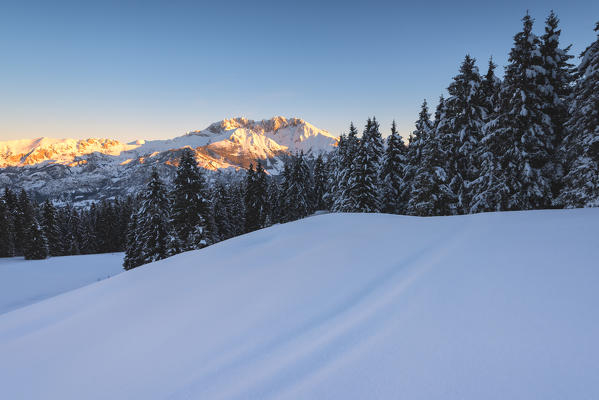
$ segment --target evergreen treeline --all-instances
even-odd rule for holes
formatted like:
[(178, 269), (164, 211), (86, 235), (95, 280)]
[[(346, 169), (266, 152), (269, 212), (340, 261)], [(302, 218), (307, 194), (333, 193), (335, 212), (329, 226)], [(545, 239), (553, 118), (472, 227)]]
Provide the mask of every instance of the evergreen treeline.
[(319, 210), (338, 212), (381, 212), (422, 216), (455, 215), (491, 211), (586, 207), (599, 206), (599, 38), (582, 53), (579, 68), (571, 66), (569, 48), (561, 46), (558, 20), (553, 11), (546, 20), (544, 35), (533, 34), (533, 19), (528, 15), (524, 16), (522, 31), (516, 34), (503, 81), (495, 73), (496, 65), (490, 60), (485, 74), (481, 75), (474, 59), (467, 54), (447, 89), (448, 97), (441, 97), (432, 117), (427, 102), (423, 102), (414, 131), (405, 145), (394, 122), (385, 142), (376, 118), (368, 119), (361, 134), (352, 123), (348, 133), (341, 136), (337, 148), (327, 156), (307, 157), (302, 153), (287, 157), (281, 175), (269, 176), (259, 161), (248, 169), (242, 181), (219, 181), (208, 183), (189, 150), (183, 149), (173, 189), (167, 189), (155, 169), (144, 192), (135, 199), (99, 203), (82, 212), (66, 206), (57, 210), (51, 203), (33, 204), (24, 191), (18, 196), (7, 190), (0, 205), (0, 230), (0, 256), (24, 255), (28, 258), (43, 258), (47, 255), (84, 254), (126, 250), (124, 269), (129, 269), (185, 251), (202, 248), (220, 241), (275, 224), (301, 219)]
[[(466, 55), (447, 90), (448, 97), (441, 97), (432, 119), (426, 100), (422, 105), (416, 127), (406, 146), (397, 134), (394, 122), (384, 151), (382, 151), (379, 127), (374, 119), (368, 121), (360, 138), (352, 123), (348, 135), (343, 135), (328, 167), (332, 172), (328, 180), (328, 191), (325, 197), (335, 212), (383, 212), (423, 216), (465, 214), (488, 211), (519, 210), (599, 206), (599, 38), (581, 54), (581, 64), (575, 69), (570, 63), (569, 46), (563, 47), (560, 43), (559, 20), (552, 11), (546, 20), (544, 35), (538, 36), (533, 33), (533, 19), (528, 15), (524, 16), (522, 31), (516, 34), (503, 81), (494, 74), (496, 66), (490, 59), (486, 75), (480, 75), (475, 59)], [(594, 30), (599, 32), (599, 22)]]
[(69, 205), (58, 207), (49, 201), (39, 204), (31, 200), (24, 190), (17, 194), (6, 188), (0, 199), (0, 257), (23, 256), (27, 259), (44, 259), (50, 256), (58, 256), (115, 252), (123, 251), (133, 200), (121, 201), (104, 201), (98, 204), (92, 204), (87, 210), (78, 210)]

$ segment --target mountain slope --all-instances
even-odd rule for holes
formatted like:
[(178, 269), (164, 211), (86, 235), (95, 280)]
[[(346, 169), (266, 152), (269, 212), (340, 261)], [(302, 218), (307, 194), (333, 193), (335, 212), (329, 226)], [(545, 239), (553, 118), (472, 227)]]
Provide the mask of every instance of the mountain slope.
[(84, 140), (40, 138), (36, 139), (0, 142), (0, 185), (24, 188), (44, 197), (59, 197), (68, 201), (97, 200), (106, 197), (121, 196), (134, 193), (144, 184), (151, 171), (151, 166), (157, 166), (167, 181), (171, 180), (182, 148), (191, 147), (200, 166), (211, 171), (245, 168), (260, 159), (271, 173), (279, 173), (282, 157), (301, 151), (315, 155), (331, 151), (336, 145), (338, 139), (326, 131), (317, 128), (305, 121), (295, 118), (275, 117), (269, 120), (254, 121), (243, 118), (227, 119), (211, 125), (206, 129), (189, 133), (173, 139), (148, 141), (140, 140), (126, 144), (112, 139), (88, 139)]
[(158, 262), (4, 315), (0, 315), (0, 398), (105, 399), (287, 398), (524, 399), (599, 398), (599, 318), (599, 272), (596, 261), (599, 257), (599, 209), (482, 214), (470, 216), (421, 218), (370, 214), (340, 214), (319, 216), (262, 230)]
[(92, 283), (122, 272), (123, 253), (115, 253), (113, 254), (99, 254), (80, 256), (53, 257), (45, 260), (31, 260), (25, 261), (22, 257), (8, 258), (0, 258), (0, 314), (8, 312)]

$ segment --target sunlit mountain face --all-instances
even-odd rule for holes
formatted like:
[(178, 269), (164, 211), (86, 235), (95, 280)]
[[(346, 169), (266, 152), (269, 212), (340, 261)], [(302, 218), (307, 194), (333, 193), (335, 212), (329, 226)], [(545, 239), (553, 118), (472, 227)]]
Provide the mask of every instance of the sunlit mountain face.
[(0, 142), (0, 185), (25, 189), (40, 197), (55, 197), (74, 202), (116, 197), (135, 193), (145, 182), (153, 166), (157, 167), (168, 183), (172, 178), (183, 148), (191, 148), (200, 167), (217, 174), (232, 174), (238, 170), (248, 168), (251, 163), (262, 162), (269, 173), (278, 174), (281, 170), (285, 156), (301, 152), (309, 156), (327, 153), (336, 147), (338, 138), (325, 130), (320, 129), (303, 120), (296, 118), (275, 117), (268, 120), (256, 121), (240, 118), (227, 119), (213, 124), (205, 129), (171, 139), (146, 141), (142, 139), (128, 143), (110, 139), (87, 139), (83, 140), (44, 138)]

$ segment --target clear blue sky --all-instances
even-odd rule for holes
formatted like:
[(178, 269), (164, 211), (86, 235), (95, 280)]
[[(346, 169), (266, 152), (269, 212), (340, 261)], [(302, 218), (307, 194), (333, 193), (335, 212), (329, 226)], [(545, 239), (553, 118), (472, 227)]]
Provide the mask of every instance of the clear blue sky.
[(3, 1), (0, 13), (0, 141), (43, 136), (60, 137), (112, 137), (123, 140), (173, 137), (227, 117), (242, 116), (257, 120), (277, 115), (301, 117), (338, 135), (353, 121), (361, 128), (367, 116), (376, 115), (386, 134), (392, 119), (397, 121), (402, 134), (407, 135), (412, 128), (423, 97), (434, 105), (449, 83), (466, 52), (477, 58), (484, 73), (489, 55), (493, 55), (502, 74), (514, 34), (521, 28), (521, 18), (528, 8), (536, 20), (535, 31), (541, 35), (548, 11), (553, 8), (561, 19), (563, 43), (572, 43), (575, 56), (595, 39), (594, 24), (599, 18), (599, 1), (559, 1), (429, 2), (329, 2), (321, 0), (296, 2), (170, 1), (159, 2), (59, 1)]

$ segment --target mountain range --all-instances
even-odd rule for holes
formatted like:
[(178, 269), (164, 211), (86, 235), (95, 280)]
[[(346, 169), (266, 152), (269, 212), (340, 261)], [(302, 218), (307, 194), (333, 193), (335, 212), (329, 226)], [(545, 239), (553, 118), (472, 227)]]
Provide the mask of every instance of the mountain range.
[(172, 181), (182, 148), (191, 148), (200, 167), (217, 174), (227, 174), (246, 168), (259, 159), (270, 174), (279, 174), (286, 156), (300, 152), (313, 156), (329, 152), (337, 145), (338, 137), (301, 119), (278, 117), (256, 122), (245, 118), (226, 119), (215, 123), (200, 131), (193, 131), (173, 139), (148, 141), (142, 140), (126, 143), (111, 139), (68, 139), (42, 138), (11, 141), (0, 141), (0, 185), (4, 187), (23, 188), (39, 198), (49, 197), (71, 202), (84, 202), (116, 197), (136, 193), (146, 182), (152, 168), (156, 167), (167, 182)]

